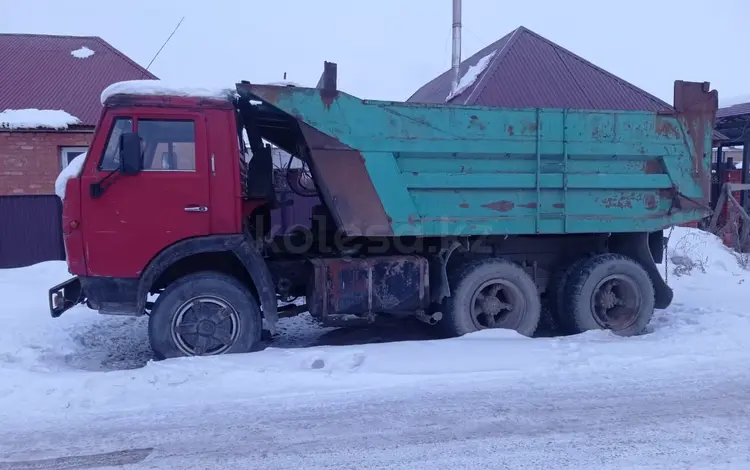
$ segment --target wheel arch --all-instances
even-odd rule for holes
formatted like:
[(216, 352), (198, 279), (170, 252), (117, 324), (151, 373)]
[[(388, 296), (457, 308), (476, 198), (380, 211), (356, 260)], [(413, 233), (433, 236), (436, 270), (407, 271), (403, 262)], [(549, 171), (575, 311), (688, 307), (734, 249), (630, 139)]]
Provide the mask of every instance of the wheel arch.
[[(636, 232), (634, 233), (616, 233), (611, 235), (609, 241), (609, 251), (613, 253), (618, 253), (630, 257), (642, 265), (648, 274), (653, 284), (655, 292), (655, 308), (662, 309), (666, 308), (671, 304), (674, 294), (672, 289), (664, 280), (658, 270), (654, 255), (659, 253), (656, 251), (655, 240), (661, 241), (661, 232)], [(663, 256), (657, 256), (660, 261)]]
[(269, 329), (273, 335), (278, 317), (276, 295), (273, 279), (263, 257), (254, 240), (244, 235), (214, 235), (187, 239), (176, 243), (164, 249), (152, 259), (143, 271), (140, 277), (137, 296), (137, 311), (142, 312), (145, 308), (148, 294), (157, 288), (187, 274), (204, 269), (219, 270), (236, 277), (250, 288), (258, 299)]

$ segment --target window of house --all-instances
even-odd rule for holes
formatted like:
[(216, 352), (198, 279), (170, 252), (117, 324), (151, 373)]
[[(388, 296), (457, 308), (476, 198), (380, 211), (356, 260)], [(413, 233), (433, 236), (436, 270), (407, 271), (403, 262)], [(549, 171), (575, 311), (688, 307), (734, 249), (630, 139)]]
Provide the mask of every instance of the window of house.
[(87, 147), (61, 147), (60, 153), (61, 163), (61, 168), (63, 169), (67, 167), (73, 159), (87, 151)]
[(132, 118), (126, 117), (117, 117), (114, 121), (110, 130), (104, 153), (101, 159), (100, 169), (106, 171), (112, 171), (117, 170), (120, 166), (120, 136), (124, 133), (129, 132), (133, 132), (133, 122)]
[(164, 120), (138, 119), (138, 133), (141, 138), (144, 151), (144, 171), (195, 171), (195, 123), (191, 120)]

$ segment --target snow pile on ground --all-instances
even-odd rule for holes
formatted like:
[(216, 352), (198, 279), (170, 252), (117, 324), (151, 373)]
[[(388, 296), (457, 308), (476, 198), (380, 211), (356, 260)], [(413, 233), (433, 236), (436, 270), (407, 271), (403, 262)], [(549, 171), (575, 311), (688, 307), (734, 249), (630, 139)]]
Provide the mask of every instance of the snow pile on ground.
[[(48, 314), (47, 289), (69, 276), (60, 262), (43, 263), (28, 268), (0, 271), (0, 293), (6, 301), (0, 315), (0, 421), (39, 419), (88, 411), (122, 410), (193, 402), (198, 394), (204, 405), (235, 400), (313, 394), (406, 386), (423, 388), (443, 384), (487, 379), (511, 384), (521, 379), (550, 381), (615, 379), (624, 371), (652, 374), (689, 374), (693, 371), (743, 366), (750, 360), (747, 338), (750, 333), (750, 312), (745, 305), (745, 291), (750, 275), (715, 236), (686, 228), (676, 228), (670, 239), (668, 259), (681, 256), (701, 259), (706, 271), (696, 269), (676, 275), (670, 272), (676, 265), (668, 260), (662, 267), (675, 291), (674, 303), (666, 310), (657, 312), (647, 335), (625, 339), (601, 330), (568, 337), (530, 339), (506, 330), (485, 331), (454, 339), (284, 349), (281, 342), (259, 353), (208, 358), (188, 358), (151, 363), (146, 333), (147, 319), (100, 316), (84, 307), (77, 307), (56, 320)], [(321, 333), (308, 323), (308, 342)]]
[(80, 124), (80, 120), (74, 116), (62, 110), (43, 110), (32, 108), (28, 109), (20, 109), (16, 110), (8, 109), (0, 113), (0, 128), (7, 129), (34, 129), (38, 128), (65, 129), (72, 125)]
[(493, 51), (482, 58), (474, 65), (469, 67), (465, 74), (460, 79), (456, 90), (451, 90), (445, 101), (447, 102), (451, 101), (455, 97), (459, 95), (472, 85), (488, 66), (490, 62), (495, 55), (497, 51)]
[(77, 58), (84, 59), (94, 55), (94, 51), (85, 46), (82, 46), (82, 47), (73, 51), (71, 51), (71, 55)]
[(718, 237), (708, 232), (684, 227), (675, 227), (670, 237), (670, 242), (666, 254), (668, 275), (673, 274), (679, 276), (685, 274), (693, 274), (697, 272), (703, 274), (709, 274), (713, 278), (728, 276), (734, 278), (741, 278), (747, 274), (748, 254), (740, 254), (725, 246)]
[(67, 182), (71, 179), (80, 176), (81, 171), (85, 162), (87, 152), (84, 152), (73, 159), (61, 172), (56, 179), (55, 184), (55, 192), (60, 199), (64, 201)]
[(119, 82), (112, 84), (103, 90), (100, 99), (103, 105), (109, 97), (119, 94), (148, 95), (160, 95), (205, 98), (227, 100), (236, 94), (235, 86), (227, 87), (223, 85), (217, 86), (196, 86), (195, 84), (161, 81), (163, 80), (132, 80)]

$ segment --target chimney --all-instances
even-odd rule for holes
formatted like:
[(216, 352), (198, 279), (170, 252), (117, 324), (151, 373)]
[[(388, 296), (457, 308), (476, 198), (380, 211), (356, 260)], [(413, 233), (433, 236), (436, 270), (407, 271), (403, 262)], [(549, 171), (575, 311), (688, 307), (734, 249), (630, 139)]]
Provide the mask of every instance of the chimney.
[(452, 84), (451, 95), (457, 90), (460, 79), (461, 47), (461, 0), (453, 0), (453, 15), (452, 38)]

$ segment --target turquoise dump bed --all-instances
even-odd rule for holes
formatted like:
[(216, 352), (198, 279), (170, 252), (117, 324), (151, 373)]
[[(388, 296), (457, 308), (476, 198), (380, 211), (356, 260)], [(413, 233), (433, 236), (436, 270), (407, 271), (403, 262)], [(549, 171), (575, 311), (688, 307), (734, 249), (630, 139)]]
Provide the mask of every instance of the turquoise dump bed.
[(652, 231), (702, 218), (708, 214), (712, 133), (718, 101), (716, 91), (709, 91), (707, 83), (675, 82), (675, 109), (662, 112), (600, 111), (568, 109), (517, 109), (405, 103), (363, 100), (337, 90), (238, 84), (239, 96), (263, 103), (254, 107), (265, 138), (294, 152), (289, 135), (296, 132), (305, 140), (300, 152), (309, 163), (322, 195), (337, 221), (352, 235), (420, 235), (427, 236), (591, 233)]

